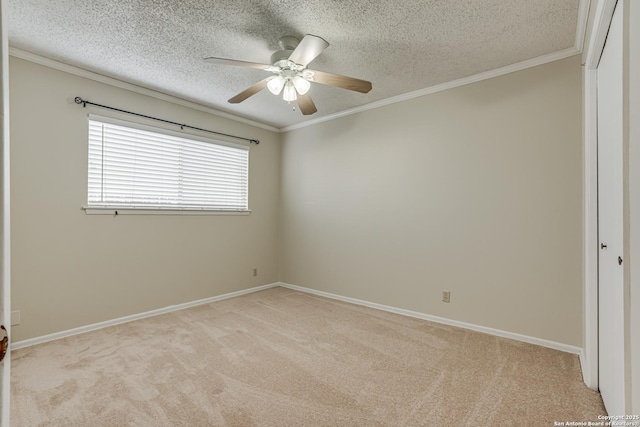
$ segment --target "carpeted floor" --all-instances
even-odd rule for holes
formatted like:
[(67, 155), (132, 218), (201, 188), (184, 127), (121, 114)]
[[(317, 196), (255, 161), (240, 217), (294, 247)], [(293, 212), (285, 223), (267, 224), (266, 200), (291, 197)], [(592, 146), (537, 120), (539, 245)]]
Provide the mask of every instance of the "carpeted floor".
[(454, 426), (553, 426), (555, 421), (596, 421), (605, 411), (599, 394), (588, 389), (582, 382), (578, 357), (567, 353), (314, 296), (280, 287), (17, 350), (12, 353), (11, 426), (22, 426)]

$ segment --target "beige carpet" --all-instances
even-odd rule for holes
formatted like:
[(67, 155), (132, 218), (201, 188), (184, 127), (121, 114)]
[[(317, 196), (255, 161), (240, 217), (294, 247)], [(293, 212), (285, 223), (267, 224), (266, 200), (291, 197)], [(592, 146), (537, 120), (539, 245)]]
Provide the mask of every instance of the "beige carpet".
[(599, 395), (582, 384), (578, 359), (575, 355), (327, 299), (282, 288), (272, 289), (13, 351), (11, 426), (471, 426), (553, 426), (555, 421), (594, 421), (605, 412)]

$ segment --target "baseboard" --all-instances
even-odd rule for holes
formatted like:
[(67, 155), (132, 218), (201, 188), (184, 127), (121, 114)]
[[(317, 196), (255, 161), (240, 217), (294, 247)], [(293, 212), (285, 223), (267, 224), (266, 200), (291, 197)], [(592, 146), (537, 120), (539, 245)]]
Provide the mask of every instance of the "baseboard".
[(592, 363), (589, 359), (586, 349), (582, 349), (579, 355), (580, 359), (580, 364), (582, 375), (583, 381), (587, 387), (595, 391), (599, 391), (597, 372), (597, 369), (594, 370), (591, 364)]
[(367, 301), (316, 290), (286, 283), (281, 282), (276, 285), (294, 290), (325, 297), (372, 308), (438, 323), (457, 327), (496, 336), (537, 345), (569, 353), (575, 354), (580, 356), (581, 366), (583, 361), (583, 352), (581, 348), (561, 343), (515, 333), (454, 320), (384, 305)]
[(581, 366), (584, 372), (586, 364), (583, 352), (581, 348), (565, 344), (505, 331), (417, 312), (339, 295), (281, 282), (277, 282), (243, 290), (171, 306), (101, 322), (12, 343), (10, 348), (14, 350), (63, 338), (112, 326), (154, 316), (235, 297), (279, 286), (290, 289), (372, 308), (452, 326), (537, 345), (561, 351), (579, 355)]
[(89, 325), (79, 327), (42, 336), (11, 343), (11, 350), (15, 350), (75, 335), (100, 329), (116, 325), (159, 315), (184, 309), (227, 299), (259, 291), (279, 286), (279, 283), (272, 283), (212, 297), (166, 307), (137, 314), (122, 317)]

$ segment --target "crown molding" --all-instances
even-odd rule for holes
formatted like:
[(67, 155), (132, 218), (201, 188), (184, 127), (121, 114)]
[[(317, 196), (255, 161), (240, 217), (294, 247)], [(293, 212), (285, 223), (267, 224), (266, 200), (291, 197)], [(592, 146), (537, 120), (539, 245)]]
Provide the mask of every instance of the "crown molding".
[(371, 110), (420, 97), (511, 73), (567, 58), (581, 53), (585, 36), (590, 0), (580, 0), (578, 22), (576, 36), (576, 46), (492, 70), (385, 99), (338, 112), (300, 123), (280, 128), (272, 126), (216, 110), (207, 106), (126, 82), (107, 76), (14, 48), (9, 48), (9, 55), (75, 75), (138, 93), (245, 124), (278, 133), (283, 133), (366, 111)]
[(51, 59), (15, 48), (10, 47), (8, 55), (21, 59), (61, 71), (74, 75), (144, 95), (192, 109), (259, 128), (275, 132), (281, 132), (278, 128), (262, 123), (217, 110), (207, 106), (148, 88), (123, 81)]
[(580, 0), (578, 11), (578, 16), (576, 30), (576, 34), (575, 47), (578, 52), (581, 53), (583, 52), (584, 44), (586, 36), (587, 26), (591, 0)]
[(571, 47), (566, 49), (492, 70), (433, 86), (360, 106), (301, 123), (281, 128), (279, 132), (285, 132), (310, 126), (324, 122), (370, 110), (416, 98), (492, 78), (519, 71), (580, 54), (580, 51), (575, 47)]

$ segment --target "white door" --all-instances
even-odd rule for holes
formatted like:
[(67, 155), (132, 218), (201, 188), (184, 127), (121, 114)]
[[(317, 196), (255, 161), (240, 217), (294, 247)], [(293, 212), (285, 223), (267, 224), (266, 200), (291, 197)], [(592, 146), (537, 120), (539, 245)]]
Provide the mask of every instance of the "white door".
[[(8, 83), (8, 35), (6, 13), (8, 0), (0, 0), (0, 324), (6, 325), (6, 329), (10, 331), (10, 241), (9, 166), (9, 106)], [(9, 427), (9, 401), (10, 379), (10, 355), (8, 350), (5, 358), (0, 364), (0, 427)]]
[(624, 296), (623, 267), (620, 263), (623, 251), (623, 81), (622, 77), (623, 63), (622, 0), (617, 5), (597, 71), (598, 123), (598, 230), (600, 243), (599, 258), (599, 388), (608, 413), (612, 415), (625, 414), (624, 399), (625, 378), (624, 355)]

